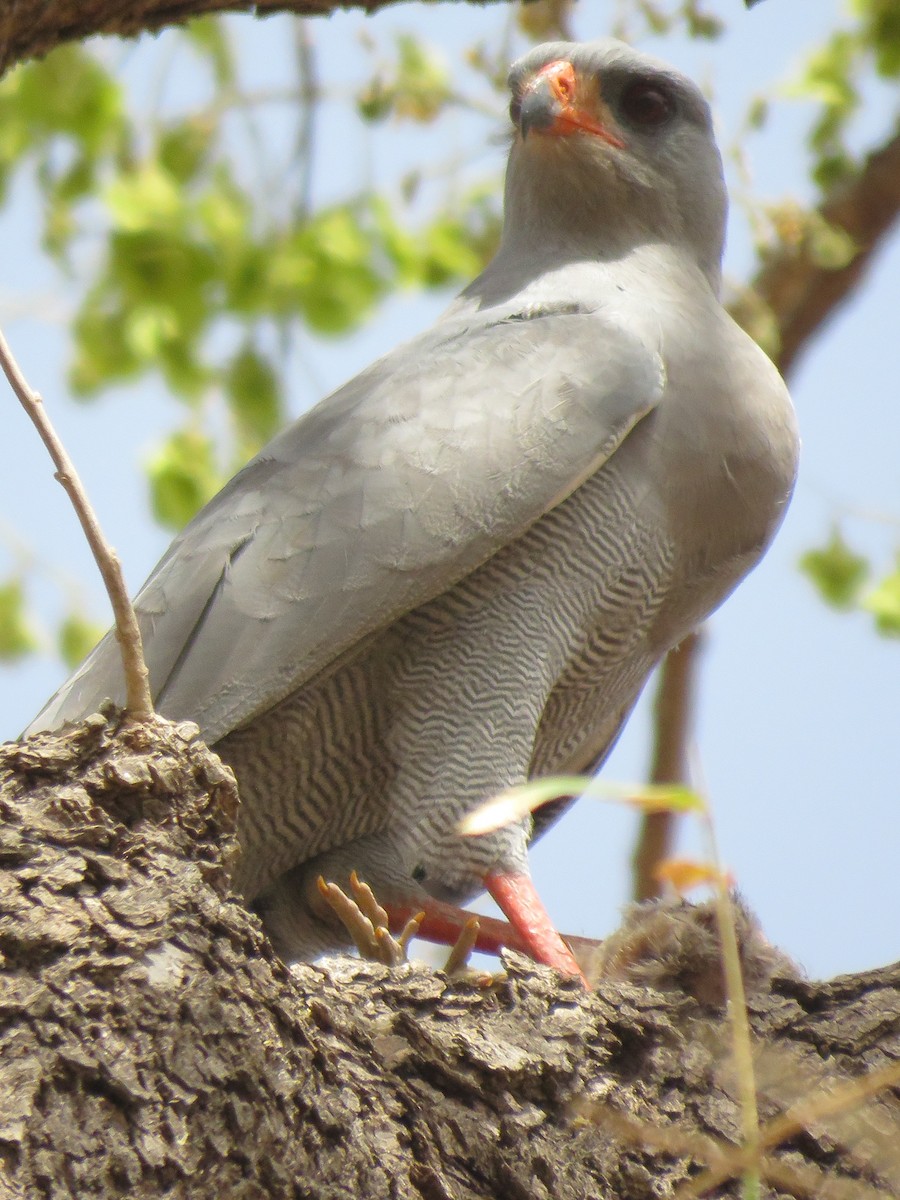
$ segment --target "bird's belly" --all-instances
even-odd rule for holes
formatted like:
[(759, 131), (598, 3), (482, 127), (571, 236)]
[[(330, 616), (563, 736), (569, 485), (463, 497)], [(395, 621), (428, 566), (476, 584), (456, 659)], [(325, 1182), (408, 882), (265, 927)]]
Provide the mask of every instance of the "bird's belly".
[(329, 849), (408, 821), (411, 812), (424, 813), (413, 836), (439, 840), (450, 836), (459, 817), (494, 792), (535, 774), (584, 768), (605, 756), (657, 659), (731, 590), (732, 571), (706, 571), (685, 591), (680, 555), (661, 527), (653, 496), (633, 496), (612, 462), (531, 529), (445, 593), (397, 621), (329, 675), (318, 678), (248, 726), (227, 736), (216, 747), (235, 770), (243, 800), (239, 829), (243, 853), (235, 884), (250, 898), (287, 869)]
[(387, 700), (373, 656), (364, 655), (315, 681), (245, 727), (230, 734), (216, 745), (216, 750), (235, 772), (242, 799), (237, 828), (243, 854), (233, 877), (236, 889), (251, 899), (287, 869), (322, 852), (383, 828), (394, 768), (387, 749)]

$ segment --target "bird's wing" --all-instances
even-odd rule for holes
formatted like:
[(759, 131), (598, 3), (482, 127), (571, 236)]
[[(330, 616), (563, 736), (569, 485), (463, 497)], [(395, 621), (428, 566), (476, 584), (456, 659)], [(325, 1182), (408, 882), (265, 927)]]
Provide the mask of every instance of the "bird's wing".
[[(597, 314), (570, 311), (511, 317), (489, 324), (447, 322), (377, 362), (284, 431), (209, 503), (174, 542), (136, 598), (153, 693), (164, 716), (196, 721), (210, 743), (271, 707), (368, 635), (449, 588), (558, 504), (599, 467), (662, 396), (666, 379), (660, 357), (631, 334)], [(109, 634), (35, 720), (30, 731), (85, 716), (106, 697), (123, 700), (118, 644)]]

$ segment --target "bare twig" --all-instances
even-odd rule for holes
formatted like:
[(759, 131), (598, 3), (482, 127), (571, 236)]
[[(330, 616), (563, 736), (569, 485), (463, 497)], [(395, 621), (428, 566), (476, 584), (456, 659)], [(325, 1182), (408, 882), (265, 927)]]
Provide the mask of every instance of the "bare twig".
[(0, 330), (0, 365), (13, 390), (36, 428), (56, 467), (55, 476), (69, 496), (102, 576), (113, 609), (116, 634), (121, 650), (126, 689), (126, 712), (133, 720), (144, 721), (152, 717), (154, 712), (139, 626), (127, 590), (117, 555), (106, 541), (78, 476), (46, 413), (41, 396), (29, 386), (3, 334)]

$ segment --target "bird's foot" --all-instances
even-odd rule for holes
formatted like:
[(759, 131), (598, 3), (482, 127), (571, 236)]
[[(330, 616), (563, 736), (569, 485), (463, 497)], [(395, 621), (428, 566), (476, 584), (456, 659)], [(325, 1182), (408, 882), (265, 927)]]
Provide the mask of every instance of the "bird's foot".
[[(350, 896), (336, 883), (326, 881), (320, 876), (317, 881), (319, 893), (348, 931), (362, 958), (394, 967), (408, 960), (409, 945), (419, 932), (426, 915), (423, 910), (404, 918), (402, 927), (396, 936), (391, 931), (391, 919), (389, 913), (378, 901), (370, 887), (353, 872), (350, 876)], [(463, 922), (442, 969), (450, 976), (458, 976), (469, 972), (469, 959), (478, 942), (480, 927), (479, 918), (468, 916)], [(479, 978), (487, 973), (477, 972)]]

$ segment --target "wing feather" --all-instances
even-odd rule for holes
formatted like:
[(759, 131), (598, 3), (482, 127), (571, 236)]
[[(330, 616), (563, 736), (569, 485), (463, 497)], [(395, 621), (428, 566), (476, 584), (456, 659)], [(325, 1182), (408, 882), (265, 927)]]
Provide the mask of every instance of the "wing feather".
[[(665, 386), (663, 364), (637, 337), (595, 313), (565, 312), (489, 323), (447, 322), (377, 362), (289, 427), (229, 482), (177, 538), (139, 593), (136, 603), (154, 695), (164, 716), (196, 721), (210, 743), (274, 705), (370, 634), (454, 585), (569, 495), (611, 455), (637, 422), (659, 402)], [(35, 720), (30, 731), (87, 715), (107, 696), (122, 702), (123, 689), (117, 644), (110, 634)]]

